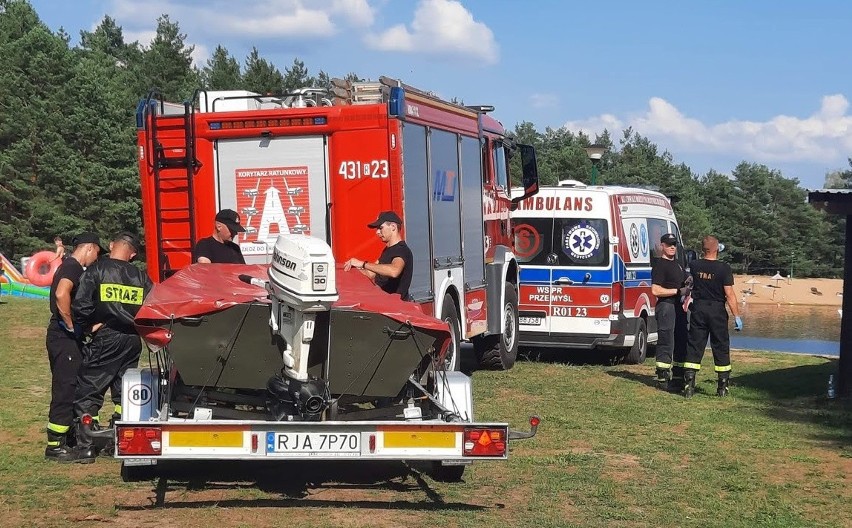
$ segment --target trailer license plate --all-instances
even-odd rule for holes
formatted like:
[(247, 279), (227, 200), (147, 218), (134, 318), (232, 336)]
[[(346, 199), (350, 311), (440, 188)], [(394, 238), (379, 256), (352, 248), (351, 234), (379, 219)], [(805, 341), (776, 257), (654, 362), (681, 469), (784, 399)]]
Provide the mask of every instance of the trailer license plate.
[(524, 325), (530, 325), (534, 326), (537, 325), (541, 325), (542, 321), (542, 318), (538, 317), (521, 316), (519, 319), (519, 324)]
[(318, 456), (322, 455), (339, 456), (357, 456), (360, 452), (360, 433), (277, 432), (267, 432), (267, 454), (285, 456)]

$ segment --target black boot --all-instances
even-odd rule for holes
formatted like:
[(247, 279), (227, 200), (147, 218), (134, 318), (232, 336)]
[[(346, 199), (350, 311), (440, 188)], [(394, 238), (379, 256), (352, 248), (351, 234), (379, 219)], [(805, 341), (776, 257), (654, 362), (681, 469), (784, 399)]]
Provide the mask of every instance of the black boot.
[(72, 451), (72, 461), (76, 463), (88, 464), (95, 462), (97, 453), (92, 443), (91, 436), (85, 432), (82, 424), (78, 422), (76, 424), (76, 436), (77, 444)]
[(683, 392), (685, 385), (682, 373), (680, 376), (674, 375), (670, 381), (667, 388), (668, 392), (679, 394)]
[(682, 393), (685, 398), (690, 398), (694, 395), (695, 391), (696, 371), (687, 369), (684, 374), (684, 387)]
[(668, 386), (671, 379), (671, 373), (668, 369), (656, 368), (656, 377), (655, 381), (659, 389), (666, 390)]
[(47, 430), (48, 443), (45, 449), (45, 459), (60, 462), (70, 462), (74, 461), (73, 451), (67, 444), (67, 435)]
[(721, 372), (718, 377), (717, 386), (717, 396), (722, 397), (728, 396), (729, 392), (729, 374), (724, 372), (724, 376)]

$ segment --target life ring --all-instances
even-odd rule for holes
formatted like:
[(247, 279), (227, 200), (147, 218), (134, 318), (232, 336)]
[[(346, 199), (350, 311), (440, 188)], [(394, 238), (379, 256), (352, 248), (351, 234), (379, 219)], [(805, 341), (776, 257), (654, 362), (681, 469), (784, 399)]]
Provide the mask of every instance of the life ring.
[(56, 254), (51, 251), (40, 251), (31, 256), (27, 262), (25, 268), (25, 275), (30, 282), (34, 285), (43, 287), (52, 285), (53, 276), (62, 262), (62, 258), (55, 258)]

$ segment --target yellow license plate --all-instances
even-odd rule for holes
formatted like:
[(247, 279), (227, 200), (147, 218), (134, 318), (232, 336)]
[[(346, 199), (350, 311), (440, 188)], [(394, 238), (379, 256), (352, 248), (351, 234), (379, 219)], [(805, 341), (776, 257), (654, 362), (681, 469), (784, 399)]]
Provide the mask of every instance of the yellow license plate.
[(384, 431), (384, 447), (391, 448), (456, 448), (456, 433), (441, 431), (436, 432), (428, 431)]
[(244, 435), (242, 430), (216, 430), (212, 431), (208, 430), (201, 431), (183, 430), (171, 430), (169, 433), (169, 447), (222, 447), (241, 448), (244, 444)]

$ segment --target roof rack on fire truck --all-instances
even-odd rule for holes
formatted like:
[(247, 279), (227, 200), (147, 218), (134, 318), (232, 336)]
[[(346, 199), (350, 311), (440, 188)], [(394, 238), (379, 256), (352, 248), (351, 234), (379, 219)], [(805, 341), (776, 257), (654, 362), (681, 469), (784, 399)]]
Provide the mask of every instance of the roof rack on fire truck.
[(472, 114), (490, 112), (494, 110), (493, 105), (463, 105), (441, 99), (434, 92), (420, 90), (395, 79), (380, 75), (379, 81), (360, 81), (354, 82), (337, 78), (332, 79), (332, 86), (331, 93), (334, 106), (347, 105), (380, 104), (388, 102), (391, 98), (391, 88), (401, 88), (407, 93), (416, 95), (444, 105), (449, 105), (459, 110)]

